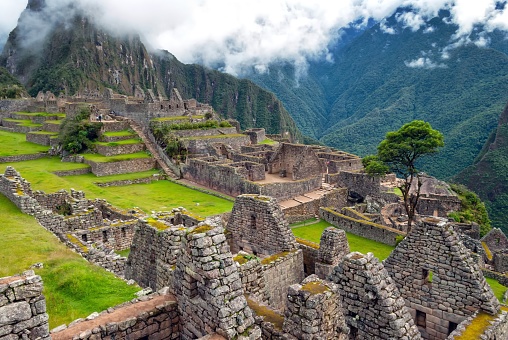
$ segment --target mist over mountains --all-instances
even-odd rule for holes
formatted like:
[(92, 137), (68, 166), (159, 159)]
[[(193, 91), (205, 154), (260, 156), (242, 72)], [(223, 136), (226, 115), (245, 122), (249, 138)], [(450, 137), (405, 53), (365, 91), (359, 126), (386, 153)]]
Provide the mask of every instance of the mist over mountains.
[[(265, 127), (269, 133), (291, 132), (297, 140), (318, 141), (362, 156), (373, 152), (386, 133), (414, 119), (424, 119), (445, 135), (445, 149), (420, 165), (430, 174), (445, 179), (452, 178), (474, 164), (497, 127), (500, 113), (508, 100), (508, 14), (505, 1), (470, 1), (356, 0), (318, 3), (302, 0), (286, 3), (275, 1), (168, 1), (151, 0), (141, 4), (135, 1), (63, 0), (30, 0), (15, 29), (11, 32), (0, 57), (0, 63), (23, 84), (32, 95), (42, 90), (72, 94), (82, 91), (97, 91), (109, 86), (120, 93), (131, 94), (137, 85), (165, 96), (175, 86), (186, 97), (209, 103), (226, 117), (238, 119), (243, 127)], [(17, 12), (14, 7), (2, 7), (0, 17)], [(1, 21), (0, 38), (6, 34), (9, 20)], [(229, 74), (242, 76), (255, 82), (237, 79)], [(491, 205), (491, 212), (502, 208)]]

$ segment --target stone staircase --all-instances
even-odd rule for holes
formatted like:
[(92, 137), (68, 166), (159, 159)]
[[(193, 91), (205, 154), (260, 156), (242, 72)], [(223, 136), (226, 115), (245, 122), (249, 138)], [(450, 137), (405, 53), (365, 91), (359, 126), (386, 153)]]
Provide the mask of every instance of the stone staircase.
[(166, 175), (174, 179), (178, 179), (181, 177), (173, 171), (162, 158), (162, 157), (157, 146), (148, 136), (140, 125), (136, 122), (130, 119), (123, 117), (116, 117), (117, 119), (128, 122), (132, 130), (135, 131), (145, 144), (145, 146), (157, 163), (159, 167), (163, 170)]

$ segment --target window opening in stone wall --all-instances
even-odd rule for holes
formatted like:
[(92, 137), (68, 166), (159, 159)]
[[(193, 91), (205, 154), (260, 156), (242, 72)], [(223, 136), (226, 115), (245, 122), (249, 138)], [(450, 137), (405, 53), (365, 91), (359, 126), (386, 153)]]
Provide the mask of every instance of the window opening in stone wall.
[(256, 229), (256, 217), (253, 213), (250, 218), (250, 225), (251, 229)]
[(423, 311), (416, 310), (416, 325), (419, 327), (426, 328), (426, 313), (422, 312)]
[(102, 234), (103, 242), (108, 242), (107, 231), (103, 231)]
[(82, 234), (81, 238), (82, 236), (82, 241), (87, 242), (88, 241), (87, 234)]
[(500, 243), (500, 238), (498, 238), (500, 237), (496, 238), (496, 244), (499, 245)]
[(191, 277), (188, 278), (190, 279), (189, 286), (189, 298), (191, 298), (191, 299), (197, 296), (198, 294), (197, 280)]
[(122, 237), (126, 237), (126, 228), (121, 228), (121, 233)]
[(433, 272), (428, 270), (429, 269), (422, 269), (422, 272), (423, 284), (430, 285), (432, 284), (433, 276)]
[(449, 324), (448, 329), (448, 333), (447, 335), (451, 334), (451, 333), (457, 328), (458, 324), (450, 321)]
[(356, 327), (350, 326), (350, 330), (349, 339), (353, 339), (354, 340), (358, 339), (358, 329)]

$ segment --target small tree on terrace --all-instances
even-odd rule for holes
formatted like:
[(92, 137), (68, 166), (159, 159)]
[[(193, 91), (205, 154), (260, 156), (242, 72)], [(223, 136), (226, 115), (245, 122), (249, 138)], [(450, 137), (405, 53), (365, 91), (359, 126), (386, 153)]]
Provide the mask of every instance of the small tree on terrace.
[[(404, 180), (399, 187), (402, 194), (404, 207), (408, 217), (408, 231), (410, 231), (420, 195), (420, 191), (422, 183), (420, 180), (420, 172), (416, 167), (416, 162), (424, 156), (438, 152), (439, 147), (444, 146), (443, 135), (438, 131), (433, 129), (429, 123), (420, 120), (416, 120), (402, 126), (399, 130), (387, 133), (385, 138), (378, 146), (378, 151), (377, 155), (367, 156), (362, 161), (365, 168), (366, 172), (372, 175), (382, 176), (390, 171), (395, 173)], [(416, 178), (416, 190), (412, 193), (411, 188)]]

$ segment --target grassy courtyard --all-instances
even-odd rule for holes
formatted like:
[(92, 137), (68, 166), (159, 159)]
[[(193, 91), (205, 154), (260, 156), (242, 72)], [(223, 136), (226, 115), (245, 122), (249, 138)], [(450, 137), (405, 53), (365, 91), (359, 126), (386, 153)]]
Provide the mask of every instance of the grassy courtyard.
[[(347, 237), (351, 252), (356, 251), (366, 254), (367, 252), (371, 252), (381, 261), (388, 257), (394, 247), (346, 232)], [(294, 227), (292, 230), (295, 236), (319, 244), (322, 232), (328, 227), (332, 225), (327, 222), (322, 220), (318, 223)]]
[(44, 294), (46, 298), (50, 325), (51, 329), (63, 323), (68, 323), (78, 318), (87, 316), (96, 310), (98, 312), (133, 298), (136, 291), (141, 289), (137, 286), (129, 286), (123, 281), (101, 268), (90, 264), (78, 255), (70, 250), (51, 233), (40, 226), (34, 218), (28, 215), (21, 213), (19, 209), (4, 196), (0, 194), (0, 205), (2, 213), (0, 215), (0, 238), (2, 242), (0, 249), (0, 277), (14, 275), (28, 269), (33, 263), (43, 263), (44, 268), (35, 270), (37, 275), (41, 275), (44, 282)]

